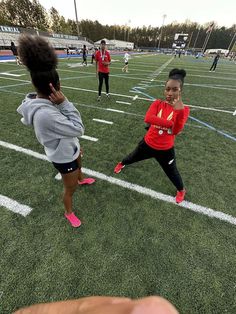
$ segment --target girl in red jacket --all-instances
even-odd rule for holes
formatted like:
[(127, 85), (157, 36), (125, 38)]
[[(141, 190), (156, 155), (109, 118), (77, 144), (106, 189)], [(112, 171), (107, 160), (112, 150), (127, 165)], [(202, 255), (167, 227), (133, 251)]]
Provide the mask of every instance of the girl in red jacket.
[(174, 145), (175, 136), (182, 131), (189, 115), (189, 107), (184, 105), (181, 98), (181, 94), (186, 73), (185, 70), (174, 69), (169, 72), (169, 77), (166, 83), (164, 92), (165, 100), (158, 99), (152, 103), (147, 112), (145, 118), (144, 122), (150, 125), (150, 126), (146, 134), (134, 151), (117, 164), (114, 170), (115, 173), (119, 173), (125, 166), (145, 159), (154, 158), (158, 161), (160, 165), (177, 190), (176, 201), (178, 203), (182, 202), (186, 193), (183, 182), (176, 165)]

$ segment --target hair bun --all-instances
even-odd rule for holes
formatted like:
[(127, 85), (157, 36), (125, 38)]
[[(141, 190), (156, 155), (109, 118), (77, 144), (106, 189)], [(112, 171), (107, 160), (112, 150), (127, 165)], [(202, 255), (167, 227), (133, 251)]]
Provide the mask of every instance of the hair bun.
[(56, 69), (57, 63), (57, 57), (55, 52), (52, 46), (46, 40), (39, 36), (35, 36), (24, 34), (20, 36), (19, 41), (18, 51), (20, 58), (21, 62), (27, 67), (29, 71), (35, 72), (40, 71), (50, 71)]
[(178, 77), (182, 79), (182, 80), (184, 79), (186, 75), (186, 71), (183, 69), (173, 68), (175, 69), (172, 69), (169, 73), (169, 78), (175, 77), (176, 78)]

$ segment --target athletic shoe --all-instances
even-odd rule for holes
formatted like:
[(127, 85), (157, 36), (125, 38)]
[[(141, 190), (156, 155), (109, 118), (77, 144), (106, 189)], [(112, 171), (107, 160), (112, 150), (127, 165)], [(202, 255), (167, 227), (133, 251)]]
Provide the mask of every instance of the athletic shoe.
[(110, 98), (110, 94), (108, 92), (106, 95), (107, 98)]
[(73, 227), (79, 227), (81, 224), (81, 220), (80, 222), (79, 218), (77, 218), (73, 212), (72, 213), (68, 213), (70, 214), (66, 213), (64, 215), (65, 217), (70, 223)]
[(93, 178), (85, 178), (81, 181), (78, 181), (78, 184), (81, 185), (89, 185), (93, 184), (96, 180)]
[(184, 190), (178, 191), (177, 192), (175, 199), (176, 199), (176, 203), (181, 203), (184, 199), (186, 192), (185, 188)]
[(119, 172), (120, 174), (121, 170), (126, 166), (124, 165), (120, 162), (119, 162), (114, 169), (114, 173), (118, 174)]
[(97, 101), (101, 101), (101, 96), (98, 96)]

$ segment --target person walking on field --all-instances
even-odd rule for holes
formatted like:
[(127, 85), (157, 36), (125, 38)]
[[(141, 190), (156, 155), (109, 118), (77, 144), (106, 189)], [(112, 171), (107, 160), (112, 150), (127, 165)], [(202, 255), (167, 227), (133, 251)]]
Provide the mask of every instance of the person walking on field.
[(110, 73), (109, 67), (111, 60), (110, 54), (106, 49), (106, 44), (105, 40), (102, 40), (101, 43), (101, 49), (97, 51), (95, 56), (96, 66), (96, 75), (98, 75), (99, 84), (98, 85), (98, 99), (96, 100), (100, 101), (101, 99), (101, 95), (103, 83), (103, 80), (105, 80), (106, 91), (106, 95), (108, 99), (109, 97), (109, 71)]
[(83, 60), (82, 65), (88, 66), (87, 65), (87, 55), (88, 51), (87, 50), (86, 45), (84, 45), (82, 51), (82, 56)]
[(209, 71), (210, 72), (213, 70), (214, 73), (217, 66), (220, 56), (220, 55), (218, 52), (217, 54), (214, 58), (212, 65)]
[(79, 227), (81, 223), (80, 219), (76, 216), (72, 209), (72, 197), (78, 185), (91, 184), (96, 181), (92, 178), (84, 178), (81, 169), (81, 153), (80, 144), (78, 138), (84, 134), (84, 128), (79, 111), (75, 107), (64, 95), (61, 90), (58, 72), (56, 71), (57, 61), (57, 57), (52, 46), (40, 36), (22, 35), (19, 40), (19, 55), (22, 62), (30, 72), (31, 80), (36, 92), (27, 95), (20, 106), (18, 107), (17, 112), (22, 116), (21, 120), (23, 124), (33, 126), (37, 140), (44, 148), (46, 155), (53, 165), (61, 174), (64, 187), (63, 200), (65, 211), (65, 217), (73, 227)]
[(11, 43), (11, 47), (10, 48), (12, 52), (16, 59), (16, 64), (19, 65), (20, 65), (20, 61), (19, 60), (17, 47), (15, 45), (13, 41)]
[(175, 136), (181, 132), (188, 118), (190, 110), (188, 106), (184, 105), (181, 98), (181, 94), (186, 73), (185, 70), (174, 69), (170, 71), (164, 90), (165, 100), (158, 99), (153, 102), (147, 112), (144, 121), (150, 125), (146, 134), (142, 140), (139, 143), (135, 150), (118, 163), (113, 171), (117, 174), (126, 166), (139, 161), (152, 158), (155, 158), (162, 168), (165, 173), (176, 188), (177, 192), (175, 198), (177, 203), (183, 202), (186, 192), (182, 179), (176, 165), (175, 151), (174, 146)]
[(124, 60), (125, 64), (123, 68), (122, 67), (122, 72), (128, 72), (128, 64), (130, 56), (129, 53), (126, 52), (124, 56)]

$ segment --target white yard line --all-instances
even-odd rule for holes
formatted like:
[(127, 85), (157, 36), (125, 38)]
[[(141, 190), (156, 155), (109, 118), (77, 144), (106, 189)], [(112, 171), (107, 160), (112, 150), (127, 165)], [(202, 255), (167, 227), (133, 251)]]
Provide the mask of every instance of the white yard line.
[(14, 84), (3, 86), (0, 87), (0, 89), (3, 89), (13, 87), (18, 87), (19, 86), (28, 85), (32, 83), (20, 83), (18, 84)]
[(21, 204), (14, 200), (10, 198), (0, 194), (0, 206), (4, 207), (11, 211), (15, 213), (20, 214), (25, 217), (32, 211), (32, 210), (33, 209), (28, 206)]
[[(236, 226), (236, 218), (228, 214), (206, 207), (186, 201), (184, 201), (177, 205), (175, 201), (174, 197), (161, 193), (145, 187), (112, 177), (96, 171), (82, 167), (82, 171), (86, 174), (90, 176), (94, 176), (95, 177), (126, 189), (134, 191), (149, 197), (169, 203), (179, 207), (185, 208), (198, 213), (208, 216), (212, 218), (216, 218), (220, 220), (231, 224)], [(0, 145), (7, 148), (32, 156), (39, 159), (48, 161), (46, 156), (35, 152), (31, 150), (20, 147), (6, 142), (0, 141)]]
[(105, 108), (105, 110), (119, 113), (126, 113), (123, 111), (110, 108)]
[(98, 119), (94, 119), (96, 118), (92, 119), (94, 121), (107, 124), (111, 125), (114, 123), (111, 121), (104, 120)]
[(122, 101), (116, 101), (116, 103), (122, 104), (131, 105), (131, 103)]
[(15, 74), (7, 72), (1, 72), (0, 75), (4, 75), (9, 76), (18, 77), (26, 75), (27, 74)]
[(84, 135), (80, 137), (83, 139), (85, 139), (91, 141), (96, 142), (99, 140), (96, 138), (92, 137)]

